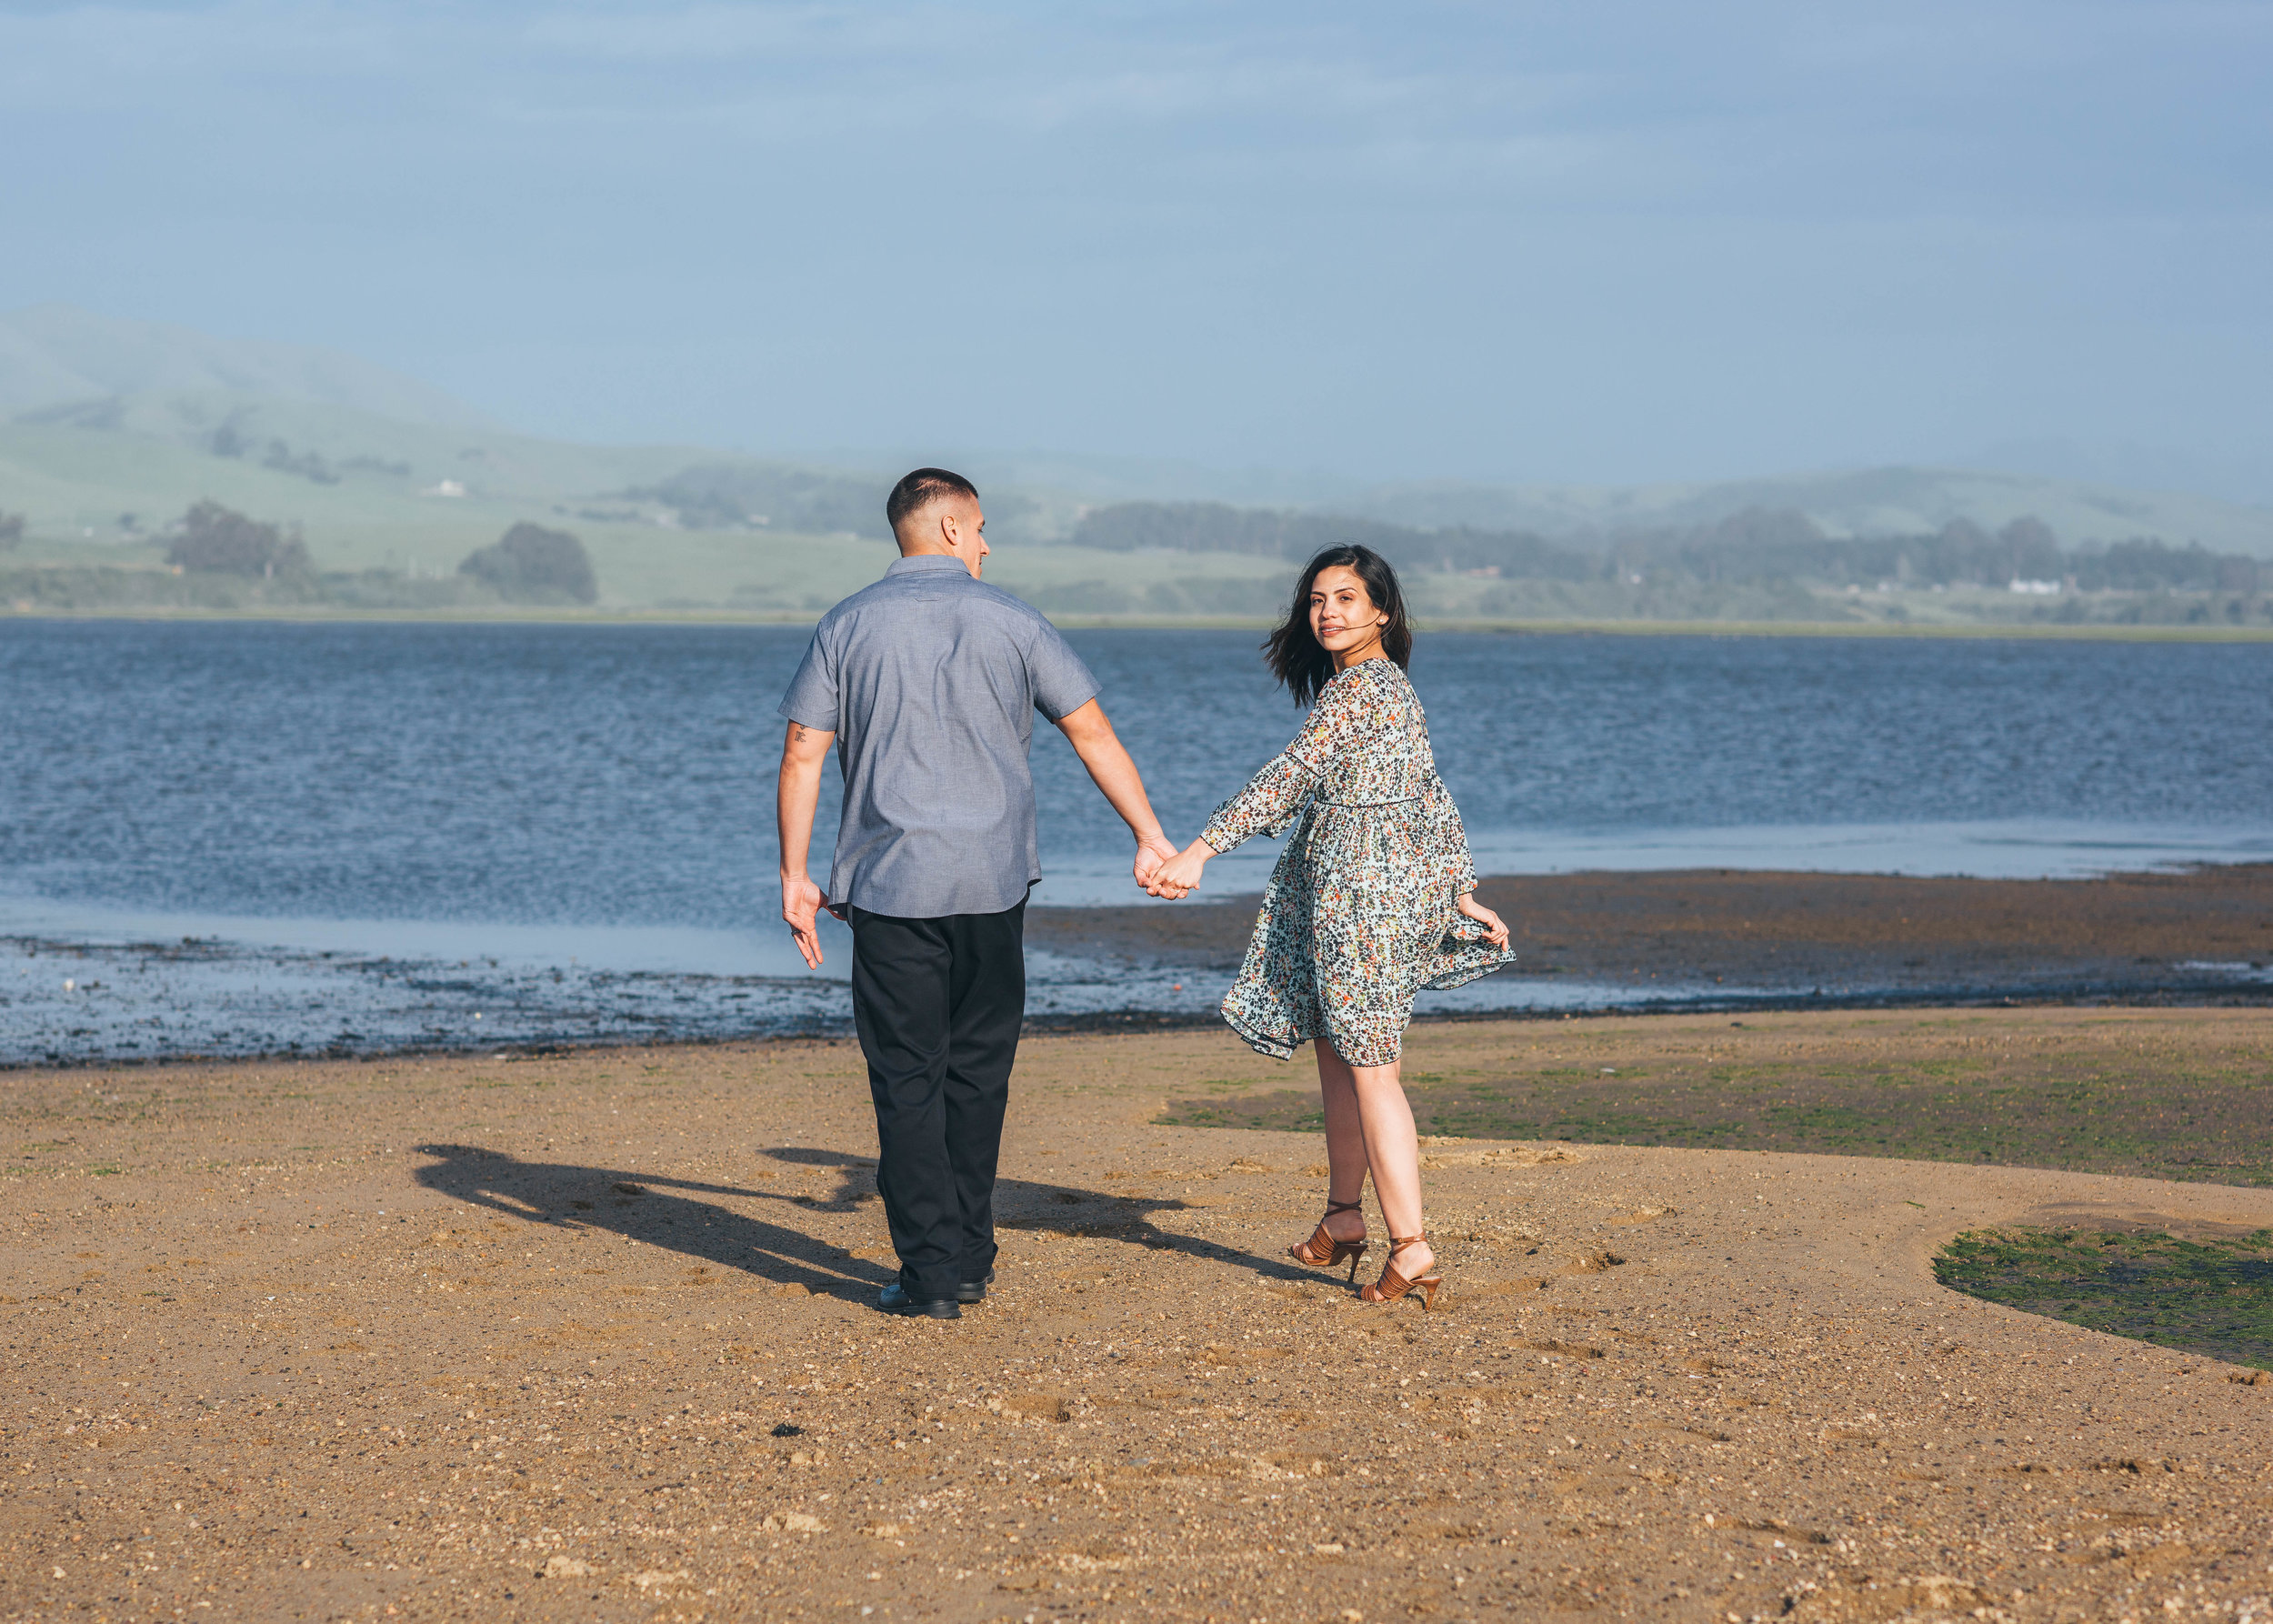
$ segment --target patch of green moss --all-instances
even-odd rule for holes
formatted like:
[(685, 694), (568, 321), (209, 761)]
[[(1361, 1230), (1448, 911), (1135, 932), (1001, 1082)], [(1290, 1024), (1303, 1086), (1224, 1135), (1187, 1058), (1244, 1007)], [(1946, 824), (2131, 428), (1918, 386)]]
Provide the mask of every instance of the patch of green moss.
[(2108, 1332), (2258, 1368), (2273, 1368), (2273, 1228), (2237, 1239), (2187, 1240), (2166, 1234), (2073, 1229), (2009, 1228), (1970, 1232), (1953, 1238), (1935, 1261), (1936, 1277), (1943, 1286), (2002, 1305)]

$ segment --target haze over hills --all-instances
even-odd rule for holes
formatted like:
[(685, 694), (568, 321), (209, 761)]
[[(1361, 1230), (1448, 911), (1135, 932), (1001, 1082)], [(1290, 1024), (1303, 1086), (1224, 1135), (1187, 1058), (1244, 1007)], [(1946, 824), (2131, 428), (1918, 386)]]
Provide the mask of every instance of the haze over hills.
[[(835, 453), (823, 460), (837, 467), (899, 468), (929, 457), (965, 470), (984, 486), (1077, 493), (1086, 506), (1134, 501), (1202, 501), (1271, 509), (1307, 509), (1416, 527), (1526, 531), (1566, 542), (1708, 526), (1751, 509), (1797, 509), (1831, 536), (1919, 535), (1959, 519), (1993, 530), (2023, 516), (2036, 516), (2073, 544), (2113, 543), (2144, 536), (2273, 557), (2273, 506), (2235, 500), (2182, 486), (2130, 486), (2087, 476), (2004, 471), (1982, 466), (1893, 466), (1727, 480), (1627, 486), (1533, 485), (1448, 480), (1367, 483), (1338, 473), (1216, 467), (1175, 460), (981, 450), (950, 454), (935, 449), (879, 457), (874, 453)], [(2228, 484), (2239, 476), (2221, 467)]]
[(496, 420), (430, 385), (349, 355), (313, 346), (216, 337), (187, 328), (100, 315), (58, 302), (0, 314), (0, 412), (15, 414), (123, 396), (193, 394), (235, 395), (341, 406), (411, 423), (496, 428)]
[(2273, 454), (2261, 447), (2255, 452), (2151, 446), (2127, 439), (2035, 438), (2001, 440), (1958, 456), (1934, 459), (1941, 466), (2008, 471), (2126, 488), (2193, 493), (2246, 506), (2273, 506)]
[[(421, 382), (331, 351), (232, 340), (47, 305), (0, 316), (0, 544), (14, 568), (50, 571), (10, 586), (15, 603), (47, 602), (62, 570), (80, 570), (71, 604), (108, 589), (85, 570), (161, 569), (177, 516), (205, 499), (303, 537), (312, 570), (362, 578), (366, 602), (383, 577), (433, 581), (519, 523), (573, 529), (589, 547), (604, 607), (808, 614), (872, 577), (888, 545), (880, 509), (891, 478), (923, 454), (841, 455), (824, 462), (736, 455), (693, 446), (583, 446), (517, 434)], [(1627, 487), (1355, 481), (1131, 457), (932, 451), (981, 482), (999, 550), (988, 574), (1058, 614), (1257, 615), (1274, 609), (1295, 553), (1345, 531), (1365, 534), (1431, 576), (1416, 596), (1430, 613), (1557, 617), (1775, 618), (1958, 614), (1958, 599), (1827, 606), (1826, 592), (1994, 587), (2032, 572), (2144, 591), (2242, 594), (2254, 624), (2258, 573), (2241, 556), (2273, 560), (2273, 508), (2011, 473), (1907, 467)], [(2145, 539), (2119, 567), (2079, 561)], [(2009, 617), (2016, 606), (1998, 596), (1963, 610)]]
[(1383, 485), (1353, 493), (1332, 503), (1335, 510), (1417, 526), (1523, 529), (1562, 539), (1711, 526), (1750, 508), (1791, 509), (1804, 513), (1827, 534), (1847, 537), (1930, 533), (1957, 519), (1994, 530), (2025, 516), (2039, 518), (2070, 544), (2109, 543), (2144, 537), (2273, 557), (2273, 507), (2243, 505), (2186, 493), (2125, 489), (2077, 480), (1974, 469), (1887, 466), (1874, 468), (1711, 482), (1631, 486), (1504, 486), (1445, 482)]

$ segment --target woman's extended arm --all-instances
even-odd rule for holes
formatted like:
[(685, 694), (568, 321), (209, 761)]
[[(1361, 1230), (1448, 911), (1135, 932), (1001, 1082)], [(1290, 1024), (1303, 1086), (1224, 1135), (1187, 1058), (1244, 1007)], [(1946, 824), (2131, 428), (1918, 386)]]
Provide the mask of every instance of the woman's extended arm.
[(1205, 862), (1267, 828), (1275, 833), (1289, 823), (1317, 782), (1317, 776), (1288, 753), (1274, 757), (1240, 792), (1218, 807), (1197, 840), (1159, 867), (1146, 887), (1153, 895), (1181, 897), (1198, 886)]
[(1317, 786), (1318, 774), (1289, 752), (1272, 758), (1242, 789), (1215, 810), (1203, 830), (1202, 837), (1216, 853), (1228, 851), (1257, 833), (1281, 831), (1298, 813), (1304, 801)]
[(1292, 821), (1317, 784), (1328, 761), (1354, 746), (1368, 727), (1357, 684), (1335, 682), (1322, 693), (1300, 733), (1281, 754), (1264, 766), (1238, 793), (1217, 807), (1199, 838), (1161, 867), (1147, 891), (1177, 898), (1197, 887), (1205, 862), (1267, 829), (1276, 834)]

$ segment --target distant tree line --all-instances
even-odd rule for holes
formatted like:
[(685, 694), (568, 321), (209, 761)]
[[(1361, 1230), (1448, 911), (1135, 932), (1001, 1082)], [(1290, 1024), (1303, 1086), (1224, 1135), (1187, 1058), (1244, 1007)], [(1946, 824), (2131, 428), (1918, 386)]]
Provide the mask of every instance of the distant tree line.
[(2032, 515), (2017, 518), (1992, 533), (1966, 518), (1952, 519), (1936, 532), (1919, 535), (1857, 537), (1827, 537), (1807, 515), (1793, 510), (1753, 508), (1690, 532), (1624, 538), (1611, 545), (1614, 554), (1637, 563), (1667, 564), (1699, 581), (1756, 582), (1791, 577), (1830, 586), (2006, 586), (2016, 580), (2053, 581), (2082, 590), (2166, 590), (2257, 592), (2268, 582), (2267, 567), (2248, 556), (2216, 554), (2194, 542), (2179, 547), (2156, 538), (2065, 549), (2050, 527)]
[[(206, 499), (192, 506), (171, 529), (166, 562), (182, 573), (288, 583), (319, 593), (325, 587), (348, 588), (358, 602), (375, 602), (386, 596), (380, 572), (325, 577), (319, 586), (306, 546), (296, 529), (289, 533)], [(496, 543), (475, 550), (459, 565), (458, 579), (483, 597), (529, 605), (592, 604), (599, 596), (596, 574), (587, 549), (576, 535), (524, 522), (511, 526)], [(433, 583), (420, 583), (426, 589), (415, 594), (422, 604), (465, 600), (462, 593), (435, 592)]]
[[(811, 535), (846, 533), (882, 539), (886, 536), (884, 507), (892, 479), (757, 461), (722, 461), (691, 466), (656, 484), (614, 492), (614, 500), (654, 504), (667, 510), (678, 526), (696, 530), (759, 530)], [(1016, 492), (984, 494), (990, 536), (1042, 541), (1039, 504)], [(619, 522), (642, 516), (636, 511), (588, 509), (595, 520)]]
[(1524, 531), (1427, 530), (1352, 517), (1206, 503), (1134, 502), (1101, 507), (1084, 515), (1066, 541), (1105, 550), (1246, 554), (1300, 562), (1330, 544), (1364, 544), (1404, 569), (1575, 582), (1668, 575), (1705, 585), (1742, 586), (1798, 580), (1824, 586), (2003, 586), (2018, 579), (2062, 583), (2081, 590), (2259, 592), (2273, 585), (2273, 568), (2251, 557), (2147, 538), (2067, 551), (2050, 527), (2034, 516), (2020, 516), (1993, 533), (1962, 517), (1922, 536), (1829, 537), (1805, 512), (1753, 507), (1705, 526), (1619, 533), (1573, 545)]
[(1597, 578), (1606, 571), (1604, 558), (1570, 549), (1527, 532), (1489, 532), (1467, 528), (1423, 530), (1371, 520), (1293, 511), (1234, 507), (1226, 504), (1135, 502), (1096, 508), (1083, 516), (1066, 539), (1069, 545), (1121, 552), (1145, 550), (1247, 554), (1301, 562), (1328, 545), (1366, 545), (1402, 568), (1575, 580)]
[(26, 518), (24, 514), (0, 512), (0, 550), (13, 550), (21, 544), (25, 533)]
[(259, 446), (244, 436), (233, 421), (224, 423), (207, 437), (207, 449), (215, 456), (235, 459), (249, 457), (257, 450), (261, 466), (307, 479), (319, 485), (336, 485), (343, 476), (319, 454), (312, 450), (295, 452), (283, 439), (273, 437)]

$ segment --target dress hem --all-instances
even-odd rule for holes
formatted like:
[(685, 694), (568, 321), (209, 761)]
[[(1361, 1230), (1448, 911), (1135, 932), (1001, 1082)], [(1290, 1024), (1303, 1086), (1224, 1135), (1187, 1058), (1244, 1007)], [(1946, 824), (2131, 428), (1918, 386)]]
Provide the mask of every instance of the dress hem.
[(1305, 1042), (1324, 1042), (1331, 1046), (1347, 1064), (1369, 1068), (1397, 1064), (1402, 1057), (1401, 1028), (1397, 1051), (1383, 1060), (1351, 1060), (1328, 1033), (1263, 1034), (1251, 1030), (1226, 1011), (1218, 1011), (1227, 1026), (1258, 1053), (1281, 1061), (1291, 1061), (1297, 1049)]

